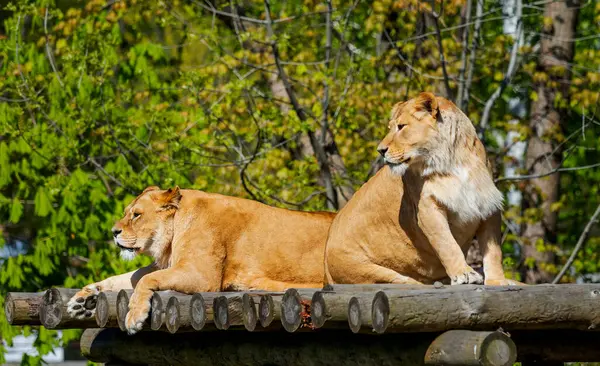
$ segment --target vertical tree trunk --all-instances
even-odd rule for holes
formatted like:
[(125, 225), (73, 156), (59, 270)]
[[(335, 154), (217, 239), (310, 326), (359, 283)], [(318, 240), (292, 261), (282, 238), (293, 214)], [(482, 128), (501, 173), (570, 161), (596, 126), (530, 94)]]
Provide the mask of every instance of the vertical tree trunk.
[[(547, 78), (534, 84), (534, 88), (538, 98), (532, 103), (530, 124), (531, 134), (528, 144), (526, 166), (530, 174), (538, 175), (550, 172), (560, 166), (562, 152), (556, 136), (561, 133), (565, 120), (565, 108), (568, 104), (568, 94), (570, 75), (568, 65), (573, 59), (573, 48), (579, 4), (577, 0), (548, 2), (544, 6), (544, 16), (546, 20), (542, 35), (540, 56), (537, 71), (546, 74)], [(524, 208), (542, 209), (541, 219), (531, 223), (526, 223), (523, 235), (526, 243), (523, 253), (525, 257), (535, 259), (535, 266), (525, 268), (525, 281), (529, 283), (543, 283), (552, 281), (552, 275), (544, 265), (555, 263), (554, 252), (539, 250), (540, 244), (556, 244), (556, 232), (557, 212), (550, 209), (559, 197), (559, 174), (555, 173), (545, 177), (532, 179), (525, 193)]]

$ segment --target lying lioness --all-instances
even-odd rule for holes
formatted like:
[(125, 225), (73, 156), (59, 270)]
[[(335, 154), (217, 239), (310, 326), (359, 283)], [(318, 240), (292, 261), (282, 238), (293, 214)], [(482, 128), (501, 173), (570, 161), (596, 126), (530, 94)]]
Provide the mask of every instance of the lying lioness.
[(146, 253), (156, 259), (154, 264), (134, 272), (108, 278), (100, 282), (86, 286), (68, 302), (68, 311), (73, 316), (80, 317), (91, 316), (94, 309), (85, 309), (83, 305), (87, 297), (94, 296), (100, 291), (114, 291), (136, 288), (130, 302), (126, 322), (127, 331), (132, 334), (141, 329), (150, 309), (150, 301), (153, 291), (172, 290), (189, 293), (234, 289), (241, 290), (258, 289), (278, 291), (294, 287), (307, 287), (318, 288), (322, 287), (324, 251), (328, 229), (334, 217), (334, 213), (322, 212), (301, 212), (275, 208), (254, 201), (198, 191), (174, 189), (161, 190), (157, 187), (149, 187), (126, 208), (124, 217), (115, 224), (112, 230), (116, 245), (120, 247), (124, 257), (131, 257), (138, 253)]
[(421, 93), (418, 97), (396, 105), (393, 110), (388, 133), (377, 148), (388, 164), (365, 184), (338, 214), (331, 227), (326, 247), (326, 283), (374, 283), (429, 284), (449, 277), (452, 284), (482, 284), (484, 279), (466, 263), (465, 255), (473, 238), (477, 237), (483, 256), (485, 284), (500, 285), (517, 283), (504, 278), (500, 240), (501, 212), (503, 197), (494, 184), (487, 164), (486, 153), (470, 120), (452, 102), (429, 93)]

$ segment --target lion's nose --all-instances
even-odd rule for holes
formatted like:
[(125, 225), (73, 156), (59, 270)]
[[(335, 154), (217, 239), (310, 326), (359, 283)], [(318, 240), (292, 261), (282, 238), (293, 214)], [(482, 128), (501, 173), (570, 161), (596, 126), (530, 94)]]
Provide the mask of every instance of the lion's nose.
[(116, 237), (123, 231), (121, 229), (113, 228), (112, 229), (113, 237), (117, 238)]
[(385, 157), (386, 152), (388, 151), (388, 147), (378, 147), (377, 151), (378, 151), (381, 156)]

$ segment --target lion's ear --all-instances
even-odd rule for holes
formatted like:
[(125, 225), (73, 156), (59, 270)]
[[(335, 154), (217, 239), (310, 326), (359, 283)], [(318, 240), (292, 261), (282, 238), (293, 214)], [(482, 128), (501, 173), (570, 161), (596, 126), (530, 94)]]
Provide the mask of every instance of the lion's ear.
[(178, 209), (181, 196), (180, 188), (176, 185), (174, 188), (170, 188), (163, 193), (161, 197), (162, 205), (162, 209)]
[(157, 186), (150, 186), (146, 188), (142, 193), (143, 194), (150, 191), (160, 190), (161, 189)]
[(423, 92), (419, 94), (415, 103), (415, 109), (418, 111), (422, 111), (427, 112), (432, 115), (435, 120), (439, 111), (438, 103), (436, 98), (434, 94), (429, 92)]

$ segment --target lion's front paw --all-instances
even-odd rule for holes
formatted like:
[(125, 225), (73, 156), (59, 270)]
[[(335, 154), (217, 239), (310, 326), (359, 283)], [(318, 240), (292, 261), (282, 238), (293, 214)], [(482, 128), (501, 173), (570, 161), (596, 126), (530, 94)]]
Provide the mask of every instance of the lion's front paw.
[(527, 286), (527, 284), (515, 280), (509, 279), (486, 279), (485, 281), (485, 285), (496, 286)]
[(143, 329), (142, 328), (144, 323), (149, 315), (151, 303), (150, 302), (150, 298), (144, 298), (138, 295), (137, 297), (135, 293), (130, 300), (129, 306), (129, 310), (126, 316), (125, 322), (125, 326), (127, 330), (128, 334), (132, 335)]
[(82, 290), (78, 292), (71, 298), (67, 304), (67, 313), (73, 318), (81, 319), (88, 318), (94, 316), (97, 300), (97, 296), (100, 290), (96, 284), (90, 284), (92, 285), (85, 286)]
[(451, 285), (472, 284), (483, 284), (484, 280), (482, 276), (469, 267), (466, 271), (460, 274), (455, 276), (451, 276)]

